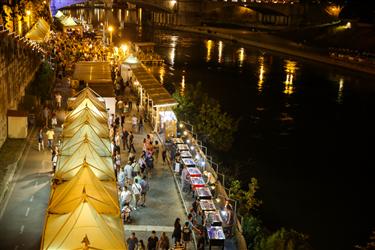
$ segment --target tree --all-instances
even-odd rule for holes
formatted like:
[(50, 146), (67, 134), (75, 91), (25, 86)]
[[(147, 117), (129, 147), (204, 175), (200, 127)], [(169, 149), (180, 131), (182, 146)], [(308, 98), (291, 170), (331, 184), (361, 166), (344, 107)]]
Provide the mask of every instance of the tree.
[(229, 197), (238, 201), (239, 203), (239, 210), (242, 215), (250, 215), (252, 211), (256, 211), (261, 205), (263, 202), (256, 197), (256, 193), (259, 188), (259, 186), (258, 182), (256, 178), (251, 178), (251, 182), (248, 185), (248, 190), (245, 190), (241, 189), (241, 182), (238, 180), (232, 181), (231, 184), (229, 191), (230, 194)]
[(36, 73), (35, 78), (29, 85), (31, 95), (32, 94), (40, 97), (42, 102), (50, 98), (50, 94), (52, 89), (53, 77), (53, 73), (54, 73), (50, 65), (46, 62), (44, 62)]
[(263, 224), (261, 220), (257, 217), (250, 215), (251, 216), (246, 216), (243, 218), (242, 225), (243, 235), (246, 241), (248, 248), (249, 249), (253, 249), (260, 244), (263, 239), (265, 234)]
[(375, 250), (375, 229), (370, 236), (369, 242), (364, 246), (362, 246), (356, 245), (355, 248), (362, 250)]
[(282, 250), (311, 250), (312, 248), (307, 241), (308, 238), (309, 237), (292, 229), (287, 231), (285, 228), (281, 228), (269, 236), (262, 239), (259, 245), (255, 246), (254, 250), (271, 250), (275, 249)]
[(235, 121), (230, 115), (222, 111), (220, 104), (214, 99), (209, 97), (201, 88), (201, 82), (196, 85), (187, 87), (184, 96), (179, 93), (174, 93), (174, 98), (178, 101), (178, 105), (174, 110), (179, 120), (187, 121), (193, 125), (196, 132), (201, 140), (213, 148), (219, 151), (227, 151), (232, 147), (234, 133), (237, 131), (239, 120)]

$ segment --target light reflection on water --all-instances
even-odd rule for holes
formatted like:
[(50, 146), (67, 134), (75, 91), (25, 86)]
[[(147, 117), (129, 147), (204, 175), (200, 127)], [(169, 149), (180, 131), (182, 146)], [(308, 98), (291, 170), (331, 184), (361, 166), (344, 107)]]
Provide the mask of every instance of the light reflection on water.
[[(209, 95), (217, 99), (228, 112), (235, 116), (243, 118), (232, 154), (236, 153), (239, 158), (253, 157), (257, 162), (252, 168), (244, 168), (239, 171), (244, 179), (255, 173), (261, 178), (261, 189), (267, 204), (264, 208), (271, 210), (266, 213), (265, 218), (300, 228), (325, 245), (323, 234), (330, 235), (333, 227), (337, 232), (334, 238), (340, 240), (339, 234), (346, 233), (349, 229), (351, 235), (356, 234), (355, 225), (349, 222), (345, 230), (337, 227), (343, 218), (357, 209), (353, 202), (345, 199), (333, 204), (332, 197), (337, 193), (343, 196), (338, 179), (345, 181), (352, 180), (341, 170), (346, 161), (340, 159), (346, 157), (364, 159), (371, 146), (361, 145), (362, 141), (355, 138), (374, 138), (373, 129), (359, 128), (352, 115), (358, 116), (369, 124), (374, 125), (366, 117), (371, 117), (374, 109), (375, 91), (363, 77), (335, 69), (284, 56), (277, 55), (254, 48), (243, 47), (226, 40), (221, 41), (193, 35), (163, 30), (148, 29), (145, 25), (142, 30), (127, 26), (121, 39), (141, 39), (157, 43), (156, 51), (164, 58), (166, 64), (161, 67), (156, 67), (153, 72), (164, 86), (171, 92), (176, 90), (183, 94), (185, 87), (200, 81)], [(131, 11), (122, 11), (120, 15), (129, 16), (129, 20), (123, 17), (124, 22), (135, 23), (137, 14)], [(327, 204), (338, 213), (337, 218), (333, 218), (321, 203)], [(108, 20), (114, 22), (108, 14), (100, 17), (96, 22)], [(321, 221), (333, 221), (327, 229), (322, 229)], [(351, 197), (358, 195), (359, 191), (354, 184)], [(359, 185), (368, 185), (361, 182), (364, 177), (357, 172), (358, 178), (352, 181), (361, 180)], [(292, 197), (304, 197), (309, 194), (309, 200), (299, 200)], [(321, 187), (314, 191), (317, 179)], [(361, 154), (355, 153), (356, 148), (361, 148)], [(370, 203), (363, 207), (371, 208)], [(339, 206), (340, 202), (348, 206)], [(341, 178), (336, 178), (339, 172)]]

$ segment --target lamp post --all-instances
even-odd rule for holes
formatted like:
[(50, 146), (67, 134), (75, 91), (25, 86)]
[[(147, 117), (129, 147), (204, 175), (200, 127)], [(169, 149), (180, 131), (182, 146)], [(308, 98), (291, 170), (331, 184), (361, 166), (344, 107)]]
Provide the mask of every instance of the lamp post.
[(108, 30), (110, 33), (110, 45), (112, 42), (112, 36), (113, 28), (114, 27), (110, 26), (109, 25)]
[(31, 11), (30, 10), (26, 10), (27, 20), (28, 29), (30, 29), (30, 21)]

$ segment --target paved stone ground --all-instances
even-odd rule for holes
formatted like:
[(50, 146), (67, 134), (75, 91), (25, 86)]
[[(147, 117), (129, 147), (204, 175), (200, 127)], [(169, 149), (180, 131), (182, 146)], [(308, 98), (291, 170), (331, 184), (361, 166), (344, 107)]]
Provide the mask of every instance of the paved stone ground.
[[(173, 226), (175, 218), (179, 217), (182, 221), (186, 220), (186, 215), (179, 196), (175, 186), (173, 176), (168, 166), (163, 166), (162, 164), (161, 155), (159, 155), (159, 161), (154, 163), (154, 168), (149, 182), (150, 186), (150, 190), (147, 195), (145, 203), (146, 207), (142, 207), (132, 212), (132, 223), (124, 225), (126, 237), (130, 236), (131, 232), (135, 232), (139, 240), (142, 239), (146, 243), (153, 229), (157, 232), (159, 238), (162, 232), (166, 232), (169, 237), (171, 243), (172, 239), (171, 237), (173, 230)], [(145, 123), (145, 129), (140, 133), (134, 133), (135, 140), (136, 156), (137, 160), (142, 152), (143, 143), (143, 139), (146, 138), (147, 132), (151, 131), (150, 127)], [(121, 150), (122, 165), (124, 166), (129, 155), (127, 151)], [(126, 128), (131, 130), (131, 115), (126, 116)], [(132, 113), (139, 117), (139, 114), (134, 108)], [(157, 138), (154, 135), (154, 140)]]

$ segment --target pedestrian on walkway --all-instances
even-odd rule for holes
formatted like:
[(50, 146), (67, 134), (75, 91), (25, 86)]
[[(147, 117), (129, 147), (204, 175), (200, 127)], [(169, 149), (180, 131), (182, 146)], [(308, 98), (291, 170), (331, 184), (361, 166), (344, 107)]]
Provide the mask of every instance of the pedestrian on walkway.
[(197, 241), (197, 250), (204, 250), (205, 246), (205, 239), (203, 230), (201, 231), (200, 231)]
[(138, 249), (136, 250), (146, 250), (146, 248), (142, 239), (141, 241), (140, 239)]
[(162, 153), (163, 165), (165, 165), (166, 164), (167, 152), (165, 148), (164, 147)]
[(141, 197), (141, 202), (142, 202), (141, 206), (144, 207), (145, 207), (146, 198), (147, 192), (148, 192), (150, 187), (149, 188), (149, 183), (145, 174), (142, 179), (139, 181), (141, 182), (139, 182), (142, 188)]
[(43, 110), (43, 114), (45, 123), (45, 126), (48, 126), (49, 117), (50, 111), (48, 107), (49, 106), (45, 106)]
[(155, 159), (156, 162), (158, 162), (159, 155), (159, 151), (160, 149), (158, 141), (156, 139), (155, 144), (153, 147)]
[(132, 117), (132, 126), (133, 132), (137, 132), (138, 120), (136, 116), (134, 114)]
[(135, 154), (136, 152), (134, 145), (134, 136), (132, 132), (133, 131), (130, 131), (129, 140), (129, 148), (128, 152), (130, 153), (132, 149)]
[(139, 111), (140, 101), (138, 97), (136, 101), (137, 112), (139, 113)]
[(142, 188), (139, 184), (137, 179), (136, 178), (132, 186), (132, 192), (134, 196), (135, 204), (134, 210), (135, 208), (135, 211), (138, 207), (138, 204), (140, 200), (142, 189)]
[(169, 238), (167, 237), (165, 232), (164, 231), (160, 237), (159, 243), (158, 245), (158, 249), (161, 250), (169, 250), (170, 247)]
[(176, 239), (175, 240), (175, 245), (177, 245), (181, 243), (181, 239), (182, 233), (181, 229), (180, 218), (176, 218), (174, 225), (174, 230), (172, 234), (172, 238)]
[(156, 250), (156, 249), (158, 245), (158, 237), (156, 236), (156, 232), (154, 231), (152, 231), (152, 233), (150, 237), (148, 239), (147, 250)]
[(55, 113), (52, 114), (51, 122), (52, 128), (55, 128), (57, 125), (57, 118)]
[(125, 186), (125, 182), (126, 178), (125, 177), (125, 173), (123, 168), (120, 168), (120, 170), (117, 176), (118, 184), (120, 188), (123, 188)]
[(121, 163), (121, 157), (120, 153), (116, 151), (115, 154), (115, 165), (116, 167), (115, 172), (116, 176), (120, 171)]
[(54, 149), (52, 152), (52, 160), (51, 158), (52, 164), (52, 172), (54, 175), (57, 165), (57, 159), (58, 161), (57, 153)]
[(57, 108), (58, 109), (60, 109), (62, 105), (61, 106), (62, 102), (62, 96), (59, 92), (57, 93), (56, 93), (55, 97)]
[(122, 128), (122, 133), (121, 138), (122, 136), (123, 149), (126, 150), (126, 148), (129, 148), (128, 141), (129, 132), (126, 129), (124, 125)]
[(124, 168), (125, 176), (126, 184), (128, 185), (132, 185), (133, 176), (132, 174), (132, 170), (131, 161), (128, 161)]
[(111, 127), (114, 122), (114, 118), (115, 120), (114, 115), (115, 114), (111, 114), (111, 115), (108, 119), (108, 126)]
[(192, 231), (189, 226), (189, 222), (187, 220), (184, 225), (182, 231), (182, 237), (184, 244), (184, 249), (188, 249), (187, 246), (191, 244), (190, 243), (192, 238)]
[(125, 113), (122, 112), (121, 115), (120, 119), (121, 117), (121, 127), (124, 128), (125, 126), (125, 120), (126, 116), (125, 118)]
[(142, 116), (140, 116), (139, 121), (139, 130), (138, 128), (140, 134), (141, 133), (142, 133), (144, 125), (143, 124), (143, 120)]
[(48, 142), (48, 148), (52, 149), (54, 137), (54, 133), (55, 134), (53, 129), (49, 129), (46, 133)]
[(121, 145), (121, 137), (119, 132), (116, 132), (115, 139), (114, 137), (115, 143), (115, 144), (119, 149)]
[(40, 128), (38, 135), (38, 150), (40, 153), (41, 149), (44, 150), (44, 141), (43, 128)]
[(137, 250), (138, 246), (138, 241), (137, 237), (136, 237), (134, 232), (132, 232), (131, 236), (127, 239), (128, 249), (129, 250)]

